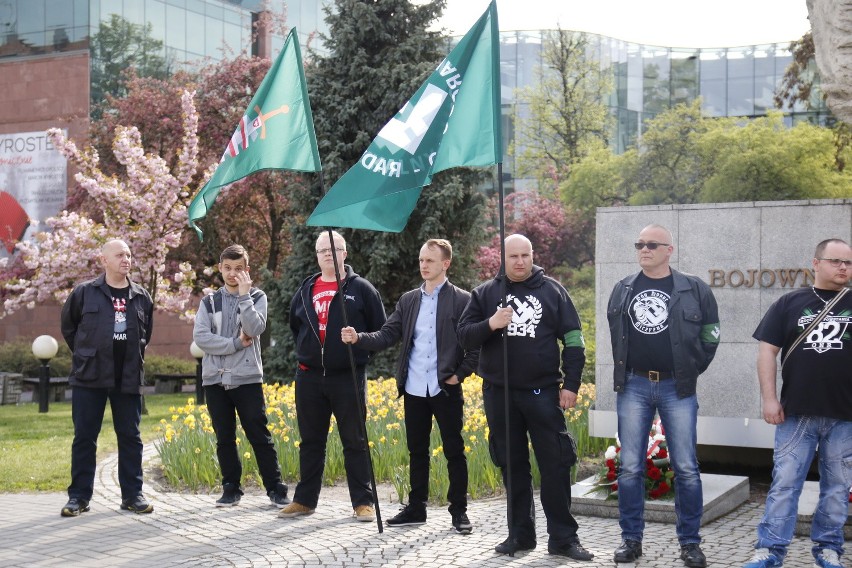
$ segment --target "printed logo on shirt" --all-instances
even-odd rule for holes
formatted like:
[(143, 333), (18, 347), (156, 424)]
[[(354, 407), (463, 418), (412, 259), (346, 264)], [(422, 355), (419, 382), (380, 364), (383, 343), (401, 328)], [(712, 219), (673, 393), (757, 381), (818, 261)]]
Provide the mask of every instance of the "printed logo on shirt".
[(644, 334), (653, 335), (664, 331), (668, 326), (668, 303), (670, 296), (665, 292), (651, 289), (639, 293), (630, 301), (629, 312), (631, 321), (635, 329)]
[(313, 295), (312, 299), (313, 303), (314, 309), (318, 317), (319, 325), (321, 331), (325, 331), (328, 318), (328, 313), (331, 302), (336, 293), (336, 290), (326, 290)]
[[(837, 314), (828, 314), (819, 325), (802, 341), (804, 350), (812, 350), (818, 353), (822, 353), (832, 350), (843, 348), (843, 340), (852, 341), (852, 333), (850, 333), (850, 325), (852, 325), (852, 311), (845, 310)], [(815, 313), (808, 307), (799, 319), (798, 323), (801, 329), (806, 328), (820, 312)]]
[(126, 332), (127, 328), (126, 307), (127, 299), (123, 298), (114, 298), (112, 299), (114, 310), (114, 340), (123, 341), (127, 341), (127, 336)]
[(519, 298), (509, 293), (507, 296), (507, 305), (513, 308), (512, 322), (507, 326), (507, 336), (528, 337), (535, 338), (536, 334), (536, 329), (542, 318), (542, 306), (539, 300), (533, 295), (527, 295), (525, 299)]

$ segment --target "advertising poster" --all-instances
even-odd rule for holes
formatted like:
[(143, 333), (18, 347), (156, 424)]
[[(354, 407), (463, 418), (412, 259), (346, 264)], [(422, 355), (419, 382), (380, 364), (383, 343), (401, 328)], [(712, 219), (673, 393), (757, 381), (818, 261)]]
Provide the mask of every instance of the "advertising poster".
[(64, 209), (67, 195), (67, 159), (52, 145), (45, 132), (27, 132), (11, 134), (0, 134), (0, 258), (11, 255), (17, 242), (30, 239), (35, 232), (46, 230), (43, 221)]

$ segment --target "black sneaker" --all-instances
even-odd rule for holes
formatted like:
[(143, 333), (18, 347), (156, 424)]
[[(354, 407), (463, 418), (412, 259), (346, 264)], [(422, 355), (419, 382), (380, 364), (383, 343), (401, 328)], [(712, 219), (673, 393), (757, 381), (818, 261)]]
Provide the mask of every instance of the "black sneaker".
[(629, 539), (624, 539), (619, 547), (614, 551), (614, 563), (632, 563), (642, 556), (642, 547), (641, 542)]
[(66, 517), (75, 517), (84, 512), (88, 512), (90, 509), (88, 500), (76, 498), (70, 498), (61, 511), (61, 516)]
[(140, 494), (134, 497), (122, 500), (120, 507), (123, 510), (128, 510), (140, 514), (151, 513), (153, 510), (153, 505), (149, 504), (143, 495)]
[(278, 508), (282, 508), (291, 503), (291, 501), (288, 497), (288, 485), (279, 482), (275, 489), (267, 492), (267, 494), (272, 504)]
[(461, 534), (470, 534), (472, 531), (472, 525), (468, 518), (465, 512), (461, 512), (452, 514), (452, 524), (456, 531)]
[(506, 540), (496, 546), (494, 551), (500, 554), (513, 554), (518, 551), (523, 551), (535, 549), (537, 544), (535, 540), (520, 539), (514, 538), (507, 538)]
[(386, 521), (388, 526), (396, 526), (419, 525), (426, 523), (427, 515), (425, 505), (421, 504), (409, 503), (400, 509), (399, 513)]
[(241, 499), (243, 493), (237, 485), (230, 483), (225, 483), (223, 486), (223, 496), (215, 502), (215, 507), (225, 507), (238, 505)]
[(680, 556), (686, 566), (690, 568), (706, 568), (706, 558), (698, 543), (690, 543), (681, 546), (681, 552)]
[(571, 542), (561, 545), (548, 545), (548, 554), (563, 556), (576, 560), (583, 561), (589, 561), (594, 558), (594, 554), (590, 553), (581, 545), (579, 541)]

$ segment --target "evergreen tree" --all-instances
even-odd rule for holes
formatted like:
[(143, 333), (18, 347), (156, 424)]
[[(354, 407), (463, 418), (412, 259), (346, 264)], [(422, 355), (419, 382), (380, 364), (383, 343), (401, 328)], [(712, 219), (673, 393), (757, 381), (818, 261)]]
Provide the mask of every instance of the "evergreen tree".
[[(303, 224), (326, 190), (356, 162), (385, 123), (393, 117), (451, 49), (445, 37), (427, 29), (442, 12), (445, 0), (434, 0), (415, 5), (407, 0), (337, 0), (326, 10), (329, 35), (323, 38), (328, 55), (308, 61), (306, 72), (323, 170), (315, 185), (292, 192), (290, 197), (293, 210), (290, 247), (292, 252), (285, 262), (280, 280), (267, 288), (271, 304), (270, 316), (275, 344), (264, 357), (275, 378), (291, 379), (295, 368), (292, 337), (287, 322), (291, 297), (304, 278), (318, 271), (314, 246), (318, 231)], [(454, 244), (454, 260), (450, 272), (451, 281), (467, 288), (476, 283), (474, 256), (484, 238), (484, 197), (477, 187), (488, 171), (456, 169), (437, 174), (422, 194), (405, 230), (398, 234), (367, 231), (342, 230), (350, 251), (347, 261), (357, 273), (371, 281), (380, 292), (389, 313), (402, 293), (420, 284), (417, 258), (421, 244), (430, 237), (447, 238)], [(397, 353), (390, 349), (372, 360), (369, 376), (390, 373)]]

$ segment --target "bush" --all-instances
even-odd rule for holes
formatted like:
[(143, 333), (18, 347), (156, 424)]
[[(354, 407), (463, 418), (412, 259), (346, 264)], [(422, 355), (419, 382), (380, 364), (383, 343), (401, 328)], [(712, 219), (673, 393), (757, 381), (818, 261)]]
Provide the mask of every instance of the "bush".
[[(31, 341), (16, 340), (11, 342), (0, 345), (0, 371), (12, 373), (20, 373), (26, 377), (39, 377), (40, 362), (32, 355)], [(148, 378), (156, 374), (195, 374), (196, 361), (171, 356), (148, 354), (145, 359), (145, 373)], [(60, 341), (56, 357), (50, 361), (51, 377), (64, 377), (69, 375), (71, 368), (71, 353), (64, 341)]]
[[(17, 340), (0, 345), (0, 371), (12, 373), (20, 373), (26, 377), (38, 377), (41, 364), (32, 353), (32, 342), (24, 340)], [(67, 376), (71, 368), (71, 353), (65, 342), (60, 340), (57, 355), (50, 361), (51, 375), (55, 377)]]
[(149, 354), (146, 354), (144, 368), (146, 377), (152, 378), (156, 375), (185, 374), (194, 374), (196, 369), (196, 361), (185, 359), (173, 356)]

